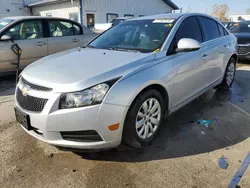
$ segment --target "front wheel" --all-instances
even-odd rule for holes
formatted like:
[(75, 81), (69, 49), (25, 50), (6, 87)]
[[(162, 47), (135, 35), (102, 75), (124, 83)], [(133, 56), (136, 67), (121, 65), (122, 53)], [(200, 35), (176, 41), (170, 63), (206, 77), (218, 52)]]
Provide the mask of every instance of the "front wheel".
[(136, 148), (140, 148), (148, 144), (152, 141), (158, 130), (162, 122), (164, 115), (164, 111), (165, 107), (164, 105), (164, 101), (160, 93), (156, 90), (152, 89), (147, 91), (143, 93), (134, 101), (129, 110), (126, 117), (124, 126), (123, 135), (123, 141), (129, 145)]
[(231, 58), (229, 62), (225, 71), (224, 77), (222, 83), (218, 86), (219, 88), (228, 89), (232, 86), (235, 76), (236, 68), (236, 60), (233, 58)]

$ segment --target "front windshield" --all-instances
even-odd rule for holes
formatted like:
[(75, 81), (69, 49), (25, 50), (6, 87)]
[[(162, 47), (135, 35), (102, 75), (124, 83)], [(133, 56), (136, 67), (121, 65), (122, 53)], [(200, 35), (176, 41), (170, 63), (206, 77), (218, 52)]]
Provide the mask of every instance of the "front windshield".
[(104, 49), (115, 50), (122, 50), (126, 51), (132, 50), (141, 52), (145, 53), (152, 52), (159, 49), (168, 35), (172, 28), (174, 20), (172, 19), (167, 19), (162, 19), (136, 20), (123, 22), (110, 29), (91, 42), (88, 46), (92, 48)]
[(235, 33), (244, 33), (242, 32), (246, 33), (250, 33), (250, 22), (243, 22), (239, 23), (235, 23), (230, 29), (230, 32)]
[(8, 19), (0, 19), (0, 29), (1, 29), (12, 22), (14, 20)]

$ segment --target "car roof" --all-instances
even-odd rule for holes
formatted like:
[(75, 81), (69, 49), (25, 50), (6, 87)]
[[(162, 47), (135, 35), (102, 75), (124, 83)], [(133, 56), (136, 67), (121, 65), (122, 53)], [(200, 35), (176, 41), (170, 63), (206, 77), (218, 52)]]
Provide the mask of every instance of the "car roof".
[(124, 20), (128, 19), (131, 19), (132, 17), (133, 16), (129, 17), (118, 17), (114, 19), (126, 19)]
[(166, 14), (161, 14), (146, 16), (129, 19), (132, 20), (140, 20), (155, 19), (161, 19), (168, 18), (177, 19), (183, 15), (185, 14), (177, 13), (168, 13)]
[(163, 18), (170, 19), (177, 19), (183, 16), (202, 16), (209, 17), (214, 19), (216, 19), (208, 15), (200, 13), (165, 13), (167, 14), (162, 14), (154, 15), (146, 16), (135, 18), (130, 19), (129, 21), (140, 20), (155, 19), (165, 19)]
[(54, 19), (67, 20), (75, 22), (76, 21), (64, 18), (56, 17), (37, 16), (15, 16), (11, 17), (5, 17), (1, 19), (8, 19), (16, 21), (21, 20), (38, 19)]

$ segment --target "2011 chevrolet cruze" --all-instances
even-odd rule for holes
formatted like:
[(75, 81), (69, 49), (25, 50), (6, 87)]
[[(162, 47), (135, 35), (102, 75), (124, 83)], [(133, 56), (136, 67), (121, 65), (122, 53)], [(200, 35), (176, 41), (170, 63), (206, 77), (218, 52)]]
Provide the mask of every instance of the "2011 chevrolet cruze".
[(83, 48), (74, 49), (46, 57), (28, 66), (22, 73), (15, 94), (15, 109), (17, 120), (25, 131), (36, 138), (56, 146), (83, 149), (100, 149), (117, 147), (122, 141), (134, 147), (141, 147), (149, 143), (153, 139), (166, 116), (177, 110), (213, 87), (230, 88), (234, 80), (237, 58), (237, 41), (234, 35), (230, 34), (221, 23), (209, 16), (201, 14), (164, 14), (155, 16), (141, 17), (123, 22), (103, 33)]

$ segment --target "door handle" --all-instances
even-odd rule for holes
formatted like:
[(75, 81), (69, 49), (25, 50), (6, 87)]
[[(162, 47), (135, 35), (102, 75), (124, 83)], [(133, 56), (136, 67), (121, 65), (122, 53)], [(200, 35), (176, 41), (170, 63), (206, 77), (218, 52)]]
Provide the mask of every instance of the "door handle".
[(208, 54), (203, 54), (201, 59), (204, 60), (206, 60), (208, 58)]
[(75, 38), (71, 41), (74, 42), (79, 42), (79, 39)]
[(47, 44), (44, 42), (37, 42), (37, 46), (43, 46)]

